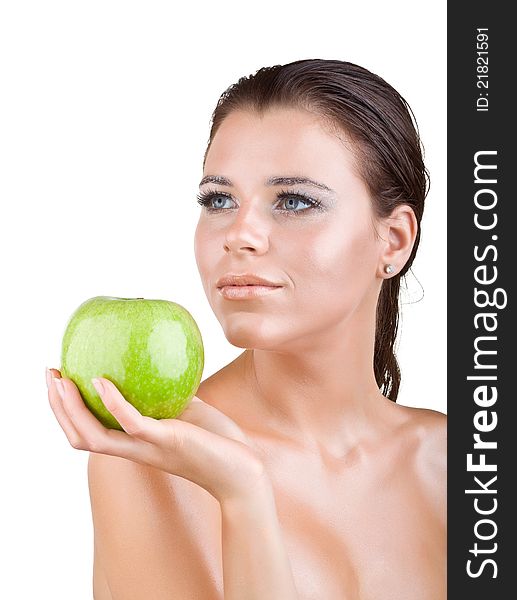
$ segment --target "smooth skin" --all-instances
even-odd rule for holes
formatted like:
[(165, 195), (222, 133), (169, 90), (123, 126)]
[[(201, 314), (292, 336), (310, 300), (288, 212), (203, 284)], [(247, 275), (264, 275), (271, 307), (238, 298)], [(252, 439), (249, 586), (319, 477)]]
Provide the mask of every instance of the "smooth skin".
[[(196, 590), (186, 581), (178, 579), (185, 570), (178, 568), (186, 549), (178, 542), (179, 526), (165, 529), (174, 545), (173, 552), (165, 553), (152, 529), (142, 533), (142, 521), (150, 524), (138, 489), (143, 471), (136, 470), (128, 477), (127, 465), (121, 464), (118, 457), (148, 469), (147, 479), (157, 474), (180, 477), (209, 492), (220, 504), (224, 571), (224, 597), (231, 600), (268, 598), (278, 594), (286, 600), (296, 599), (297, 594), (278, 520), (272, 487), (262, 464), (248, 444), (249, 440), (239, 427), (220, 411), (195, 397), (181, 415), (173, 419), (157, 420), (140, 414), (120, 393), (112, 382), (102, 377), (93, 382), (105, 406), (117, 419), (124, 431), (107, 429), (90, 413), (74, 383), (53, 369), (47, 372), (50, 405), (73, 448), (91, 451), (88, 472), (95, 532), (94, 595), (95, 599), (116, 598), (127, 600), (151, 597), (155, 600), (174, 597), (221, 597), (210, 582), (198, 581)], [(262, 548), (262, 553), (247, 553), (252, 543)], [(156, 484), (150, 492), (154, 494), (158, 488)], [(151, 520), (159, 515), (159, 511), (151, 515)], [(198, 565), (192, 564), (192, 573)]]
[[(71, 398), (60, 406), (52, 395), (53, 408), (73, 447), (90, 450), (89, 479), (95, 534), (95, 598), (140, 598), (135, 586), (146, 592), (153, 586), (154, 598), (261, 598), (345, 600), (443, 600), (446, 596), (446, 415), (436, 411), (402, 406), (385, 398), (378, 389), (373, 370), (376, 303), (382, 281), (401, 269), (411, 254), (417, 231), (415, 215), (409, 205), (398, 206), (387, 220), (375, 220), (368, 189), (359, 174), (352, 144), (308, 111), (278, 108), (260, 115), (242, 111), (232, 112), (223, 122), (208, 153), (203, 174), (225, 176), (233, 185), (209, 183), (200, 189), (224, 193), (201, 210), (194, 241), (197, 264), (207, 298), (230, 343), (245, 349), (235, 360), (201, 383), (197, 393), (204, 409), (217, 409), (218, 436), (216, 448), (202, 448), (209, 440), (196, 430), (196, 450), (201, 458), (197, 471), (175, 456), (160, 433), (157, 452), (144, 445), (129, 447), (127, 439), (118, 448), (93, 435), (85, 445), (83, 437), (97, 425), (90, 421), (78, 444), (72, 428), (81, 410), (80, 396), (72, 406), (73, 382), (65, 381)], [(233, 301), (222, 296), (215, 282), (228, 273), (253, 273), (280, 284), (282, 288), (260, 298)], [(304, 176), (326, 185), (332, 193), (304, 184), (266, 185), (272, 176)], [(303, 199), (277, 199), (279, 190), (304, 193), (321, 202), (322, 211), (310, 207)], [(225, 463), (213, 458), (218, 447), (229, 462)], [(393, 274), (384, 273), (385, 264), (395, 265)], [(254, 493), (241, 484), (248, 476)], [(222, 475), (224, 491), (215, 491)], [(218, 474), (214, 480), (201, 464)], [(273, 555), (271, 562), (256, 557)], [(163, 457), (153, 465), (149, 457)]]

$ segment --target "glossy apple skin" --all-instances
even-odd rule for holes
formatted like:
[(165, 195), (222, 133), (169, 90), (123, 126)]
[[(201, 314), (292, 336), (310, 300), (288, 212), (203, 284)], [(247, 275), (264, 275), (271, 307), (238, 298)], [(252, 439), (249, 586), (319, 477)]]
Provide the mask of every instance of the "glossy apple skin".
[(61, 362), (61, 374), (75, 383), (90, 411), (108, 428), (123, 430), (117, 420), (104, 406), (91, 381), (94, 377), (104, 377), (113, 382), (125, 398), (143, 414), (158, 419), (173, 418), (181, 414), (198, 389), (204, 366), (204, 350), (201, 334), (195, 321), (189, 312), (179, 304), (167, 300), (134, 298), (130, 299), (102, 296), (98, 296), (88, 300), (79, 306), (69, 319), (62, 341)]

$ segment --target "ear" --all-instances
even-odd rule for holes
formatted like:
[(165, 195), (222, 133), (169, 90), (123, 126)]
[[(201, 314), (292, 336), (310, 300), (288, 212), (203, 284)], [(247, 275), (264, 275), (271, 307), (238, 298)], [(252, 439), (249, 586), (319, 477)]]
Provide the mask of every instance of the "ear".
[[(382, 237), (380, 259), (378, 270), (381, 277), (386, 278), (392, 277), (401, 271), (409, 258), (412, 251), (418, 230), (418, 223), (413, 209), (408, 204), (399, 204), (392, 212), (389, 217), (385, 218), (382, 225)], [(393, 269), (390, 273), (386, 273), (385, 268), (388, 264), (392, 265)]]

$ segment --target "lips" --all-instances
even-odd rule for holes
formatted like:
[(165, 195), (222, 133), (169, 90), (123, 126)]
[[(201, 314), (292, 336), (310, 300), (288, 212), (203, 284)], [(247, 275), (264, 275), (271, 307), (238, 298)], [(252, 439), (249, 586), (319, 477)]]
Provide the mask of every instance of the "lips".
[(248, 273), (244, 274), (227, 274), (219, 279), (216, 285), (218, 289), (220, 289), (226, 286), (259, 286), (276, 288), (277, 287), (282, 287), (282, 284), (281, 284), (253, 274)]
[(216, 285), (219, 293), (227, 300), (247, 300), (259, 298), (277, 293), (279, 289), (284, 285), (254, 274), (247, 273), (245, 274), (228, 274), (219, 279)]

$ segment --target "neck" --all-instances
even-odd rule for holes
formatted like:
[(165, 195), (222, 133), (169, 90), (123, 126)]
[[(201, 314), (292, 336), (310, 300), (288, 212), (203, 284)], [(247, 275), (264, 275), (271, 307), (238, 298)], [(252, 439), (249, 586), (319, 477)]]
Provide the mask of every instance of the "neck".
[(291, 345), (289, 351), (275, 350), (248, 349), (241, 356), (245, 377), (252, 391), (252, 400), (267, 429), (296, 442), (305, 447), (324, 449), (334, 454), (342, 454), (370, 435), (375, 424), (379, 424), (386, 408), (393, 403), (382, 395), (376, 383), (373, 369), (374, 323), (365, 330), (364, 322), (359, 317), (328, 332), (310, 336), (310, 344), (300, 342), (296, 349)]

